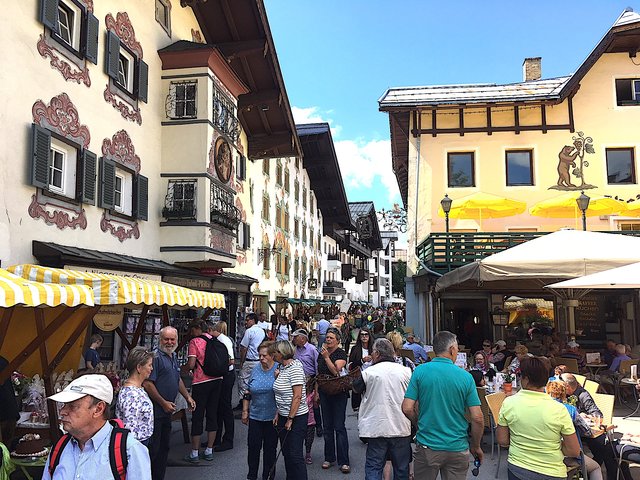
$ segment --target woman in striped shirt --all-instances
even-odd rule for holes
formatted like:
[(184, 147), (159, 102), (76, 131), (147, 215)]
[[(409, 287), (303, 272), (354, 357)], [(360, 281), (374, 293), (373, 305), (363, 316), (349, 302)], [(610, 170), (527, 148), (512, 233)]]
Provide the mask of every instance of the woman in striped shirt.
[(307, 428), (308, 408), (306, 401), (305, 377), (302, 365), (299, 360), (294, 359), (295, 348), (289, 341), (281, 340), (271, 345), (270, 350), (276, 362), (280, 363), (278, 374), (273, 387), (277, 407), (277, 411), (274, 421), (280, 440), (285, 466), (287, 480), (307, 480), (307, 472), (303, 452), (303, 446)]

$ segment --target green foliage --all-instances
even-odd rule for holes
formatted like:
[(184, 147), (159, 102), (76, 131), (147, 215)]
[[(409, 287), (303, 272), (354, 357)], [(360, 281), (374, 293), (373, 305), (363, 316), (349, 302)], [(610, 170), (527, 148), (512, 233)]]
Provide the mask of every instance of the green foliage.
[(400, 295), (404, 298), (405, 292), (406, 262), (402, 261), (399, 261), (392, 264), (392, 293), (396, 296)]

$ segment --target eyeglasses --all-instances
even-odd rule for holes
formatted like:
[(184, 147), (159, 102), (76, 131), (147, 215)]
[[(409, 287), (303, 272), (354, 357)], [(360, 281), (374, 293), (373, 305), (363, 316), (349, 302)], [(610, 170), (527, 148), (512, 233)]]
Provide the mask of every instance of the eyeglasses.
[(491, 347), (491, 345), (489, 344), (483, 344), (483, 347)]
[(368, 338), (369, 334), (370, 333), (361, 333), (360, 336), (367, 336)]

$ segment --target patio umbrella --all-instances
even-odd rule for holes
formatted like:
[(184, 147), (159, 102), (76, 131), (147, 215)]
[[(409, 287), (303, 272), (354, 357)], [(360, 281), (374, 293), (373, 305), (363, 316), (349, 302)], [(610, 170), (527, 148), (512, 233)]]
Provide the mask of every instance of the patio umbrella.
[(640, 289), (640, 262), (627, 265), (595, 273), (545, 286), (551, 289), (566, 289), (570, 288), (579, 289)]
[[(526, 203), (482, 192), (478, 192), (473, 194), (453, 200), (451, 209), (449, 213), (449, 218), (454, 219), (478, 219), (481, 229), (482, 219), (493, 218), (501, 218), (521, 214), (526, 210)], [(441, 217), (446, 217), (444, 212), (440, 206), (438, 213)]]
[[(565, 194), (541, 201), (534, 205), (529, 211), (531, 215), (550, 218), (574, 218), (578, 219), (582, 213), (577, 204), (576, 199), (581, 195), (577, 192), (570, 192)], [(585, 214), (590, 217), (595, 216), (608, 215), (626, 213), (627, 207), (624, 202), (619, 201), (609, 197), (599, 196), (592, 196)]]

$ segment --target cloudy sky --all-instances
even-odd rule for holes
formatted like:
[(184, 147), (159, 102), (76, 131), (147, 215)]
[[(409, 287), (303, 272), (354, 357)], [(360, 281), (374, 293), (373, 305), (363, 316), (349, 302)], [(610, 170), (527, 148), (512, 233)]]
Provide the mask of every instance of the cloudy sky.
[(374, 200), (377, 211), (401, 202), (396, 181), (391, 168), (388, 116), (378, 111), (377, 101), (388, 87), (466, 83), (507, 83), (521, 81), (523, 58), (534, 56), (542, 56), (543, 77), (548, 78), (569, 74), (576, 69), (627, 6), (640, 10), (640, 2), (633, 6), (633, 0), (486, 0), (265, 0), (269, 20), (293, 113), (297, 123), (325, 121), (330, 123), (349, 201)]

